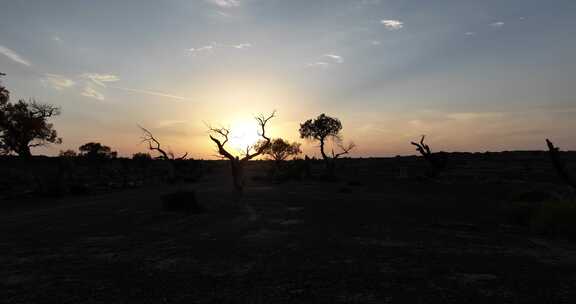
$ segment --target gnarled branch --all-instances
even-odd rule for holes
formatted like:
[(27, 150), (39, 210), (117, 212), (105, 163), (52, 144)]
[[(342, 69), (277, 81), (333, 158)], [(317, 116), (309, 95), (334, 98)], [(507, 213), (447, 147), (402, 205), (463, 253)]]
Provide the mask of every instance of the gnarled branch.
[(334, 150), (332, 150), (332, 158), (335, 159), (336, 159), (341, 156), (347, 154), (356, 147), (356, 144), (354, 142), (350, 142), (348, 145), (344, 145), (341, 143), (338, 144), (338, 146), (341, 151), (342, 152), (336, 153), (335, 154)]
[(161, 148), (161, 144), (160, 143), (153, 135), (150, 131), (143, 127), (139, 125), (139, 128), (143, 131), (144, 135), (142, 137), (142, 141), (140, 142), (144, 143), (144, 142), (148, 144), (149, 150), (158, 152), (162, 155), (161, 158), (167, 160), (185, 160), (188, 154), (187, 152), (182, 156), (178, 158), (175, 158), (174, 154), (170, 151), (166, 152), (165, 150)]
[(265, 128), (268, 121), (275, 117), (276, 111), (273, 111), (269, 116), (265, 117), (265, 116), (261, 114), (255, 118), (257, 121), (262, 131), (258, 133), (265, 141), (263, 144), (259, 145), (255, 152), (251, 154), (249, 154), (249, 150), (245, 151), (247, 152), (245, 156), (242, 160), (243, 161), (247, 161), (254, 158), (255, 157), (260, 155), (265, 152), (265, 151), (270, 144), (271, 143), (271, 139), (270, 138), (266, 136), (266, 132)]
[(435, 153), (431, 153), (431, 149), (428, 145), (424, 143), (425, 135), (422, 135), (421, 139), (419, 143), (413, 142), (410, 143), (418, 148), (415, 149), (420, 152), (420, 153), (433, 169), (432, 176), (433, 177), (437, 176), (440, 172), (446, 168), (447, 158), (447, 153), (443, 152)]
[(417, 147), (417, 151), (419, 151), (422, 155), (422, 156), (426, 157), (432, 154), (431, 151), (430, 147), (426, 144), (424, 143), (425, 137), (423, 134), (419, 143), (413, 142), (411, 142), (411, 144)]

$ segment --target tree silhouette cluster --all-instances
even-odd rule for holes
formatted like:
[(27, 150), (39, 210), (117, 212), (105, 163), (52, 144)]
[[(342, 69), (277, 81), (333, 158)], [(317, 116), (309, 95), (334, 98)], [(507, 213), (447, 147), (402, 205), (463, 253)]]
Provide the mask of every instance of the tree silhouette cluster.
[[(52, 105), (39, 103), (32, 99), (26, 101), (21, 99), (14, 103), (10, 102), (10, 91), (2, 84), (1, 79), (6, 74), (0, 73), (0, 154), (16, 154), (21, 157), (26, 158), (31, 157), (31, 148), (43, 146), (50, 144), (61, 144), (62, 140), (58, 135), (50, 119), (60, 114), (60, 108)], [(248, 147), (238, 156), (231, 153), (227, 146), (229, 142), (231, 132), (230, 128), (208, 126), (210, 140), (216, 145), (219, 156), (229, 160), (235, 188), (241, 194), (245, 186), (244, 169), (246, 162), (259, 156), (264, 155), (275, 161), (277, 167), (284, 161), (301, 153), (300, 144), (279, 138), (272, 139), (266, 132), (269, 121), (277, 115), (275, 111), (268, 116), (260, 115), (255, 118), (259, 128), (258, 134), (260, 138), (258, 142)], [(357, 146), (352, 142), (344, 144), (342, 138), (342, 124), (340, 120), (323, 113), (313, 119), (309, 119), (300, 124), (299, 133), (301, 138), (318, 142), (321, 155), (326, 167), (326, 176), (334, 177), (337, 159), (344, 155), (348, 154)], [(419, 142), (411, 142), (429, 165), (431, 169), (430, 177), (436, 177), (447, 168), (447, 153), (443, 152), (433, 153), (429, 145), (424, 142), (426, 136), (422, 136)], [(171, 150), (166, 150), (155, 136), (146, 128), (139, 126), (143, 133), (142, 142), (147, 144), (149, 150), (159, 154), (158, 159), (173, 161), (186, 160), (188, 152), (177, 158)], [(117, 153), (107, 146), (94, 142), (90, 142), (79, 147), (79, 155), (90, 159), (107, 159), (117, 157)], [(546, 139), (551, 161), (562, 180), (576, 190), (576, 181), (568, 172), (567, 167), (559, 156), (559, 150), (550, 140)], [(60, 157), (70, 158), (78, 156), (76, 152), (72, 150), (60, 151)], [(135, 154), (133, 158), (144, 161), (152, 158), (150, 154), (144, 153)], [(333, 148), (327, 153), (327, 145), (330, 140), (333, 144)], [(309, 172), (309, 161), (306, 162)]]

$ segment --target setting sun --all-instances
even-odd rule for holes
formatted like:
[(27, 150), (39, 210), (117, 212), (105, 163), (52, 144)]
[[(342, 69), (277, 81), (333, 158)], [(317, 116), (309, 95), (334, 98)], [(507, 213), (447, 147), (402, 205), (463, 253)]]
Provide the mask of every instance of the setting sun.
[(239, 152), (244, 152), (247, 148), (256, 144), (260, 137), (258, 133), (256, 121), (240, 121), (233, 124), (232, 123), (230, 140), (229, 142), (231, 147)]

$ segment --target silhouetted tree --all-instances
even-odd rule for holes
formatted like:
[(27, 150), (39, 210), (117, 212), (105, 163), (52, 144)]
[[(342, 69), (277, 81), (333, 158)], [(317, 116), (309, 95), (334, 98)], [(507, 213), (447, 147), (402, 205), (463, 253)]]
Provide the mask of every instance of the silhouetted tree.
[(431, 170), (428, 177), (434, 178), (438, 176), (446, 167), (447, 163), (447, 153), (444, 152), (432, 153), (430, 147), (424, 143), (425, 135), (422, 135), (421, 139), (419, 143), (411, 142), (411, 144), (417, 147), (416, 149), (424, 158), (430, 166)]
[[(31, 153), (30, 149), (34, 147), (43, 146), (52, 143), (60, 144), (63, 140), (58, 137), (56, 130), (53, 129), (53, 124), (47, 122), (49, 118), (60, 114), (59, 108), (51, 105), (37, 103), (33, 100), (28, 101), (20, 100), (14, 104), (9, 102), (9, 91), (0, 84), (0, 153), (5, 154), (15, 153), (22, 157), (30, 157)], [(5, 76), (1, 72), (0, 76)]]
[[(299, 130), (301, 138), (316, 140), (320, 142), (320, 151), (326, 166), (328, 176), (333, 178), (335, 171), (335, 163), (338, 158), (343, 155), (348, 154), (351, 150), (355, 148), (355, 144), (351, 142), (347, 145), (342, 145), (342, 138), (340, 132), (342, 129), (342, 125), (339, 119), (328, 116), (324, 114), (320, 114), (316, 119), (310, 119), (300, 125), (300, 129)], [(332, 139), (337, 145), (341, 152), (335, 153), (333, 149), (331, 156), (327, 155), (325, 151), (325, 147), (327, 139)]]
[(274, 160), (277, 166), (282, 162), (286, 160), (291, 157), (294, 157), (298, 155), (302, 152), (300, 148), (302, 144), (295, 142), (290, 143), (290, 142), (281, 138), (274, 139), (267, 145), (265, 141), (260, 141), (257, 146), (257, 150), (261, 144), (267, 146), (264, 149), (263, 154)]
[(105, 159), (116, 158), (117, 154), (117, 151), (112, 151), (110, 147), (103, 145), (100, 143), (91, 142), (83, 145), (78, 148), (82, 156), (91, 159)]
[(62, 150), (59, 152), (59, 156), (61, 157), (68, 158), (72, 158), (77, 157), (77, 152), (73, 150), (69, 149), (67, 150)]
[(143, 144), (144, 142), (148, 144), (149, 148), (151, 151), (155, 151), (161, 154), (160, 159), (169, 160), (185, 160), (188, 154), (187, 152), (182, 156), (177, 158), (175, 157), (172, 151), (166, 151), (162, 148), (160, 143), (153, 135), (150, 131), (145, 128), (141, 126), (139, 126), (141, 130), (142, 130), (144, 134), (142, 138), (142, 139)]
[(564, 182), (576, 190), (576, 181), (568, 172), (566, 168), (566, 164), (564, 162), (560, 157), (559, 153), (560, 149), (553, 144), (548, 138), (546, 141), (548, 148), (549, 155), (554, 166), (558, 174)]
[(139, 161), (149, 161), (153, 159), (149, 153), (145, 153), (139, 152), (132, 155), (132, 160)]
[(208, 126), (210, 134), (209, 137), (217, 146), (219, 155), (230, 160), (232, 172), (234, 188), (239, 194), (243, 193), (245, 183), (244, 176), (244, 165), (250, 160), (264, 153), (270, 144), (272, 140), (266, 136), (266, 125), (270, 119), (272, 119), (275, 115), (275, 111), (268, 116), (259, 115), (255, 118), (260, 128), (258, 135), (262, 137), (263, 141), (259, 144), (251, 147), (247, 147), (244, 155), (240, 158), (239, 156), (235, 156), (226, 149), (225, 145), (229, 141), (230, 129), (224, 128), (215, 128)]

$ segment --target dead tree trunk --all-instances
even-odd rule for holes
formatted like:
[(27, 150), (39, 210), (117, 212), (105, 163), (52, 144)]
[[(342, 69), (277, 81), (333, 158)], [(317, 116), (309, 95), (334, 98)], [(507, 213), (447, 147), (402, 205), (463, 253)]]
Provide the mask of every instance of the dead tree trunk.
[(332, 155), (330, 156), (327, 155), (324, 150), (325, 143), (325, 139), (320, 139), (320, 146), (321, 154), (325, 163), (326, 169), (326, 177), (333, 180), (336, 176), (336, 162), (339, 157), (343, 155), (347, 154), (357, 146), (351, 141), (346, 147), (339, 141), (338, 146), (341, 151), (336, 154), (332, 148)]
[(561, 150), (553, 144), (549, 139), (545, 139), (548, 147), (548, 153), (556, 171), (560, 177), (565, 183), (571, 187), (576, 190), (576, 182), (572, 176), (568, 173), (565, 162), (560, 158), (559, 151)]
[(311, 162), (310, 158), (307, 156), (309, 155), (305, 155), (304, 164), (304, 174), (305, 178), (309, 179), (312, 177)]
[[(259, 144), (253, 153), (250, 153), (251, 148), (247, 148), (246, 153), (242, 158), (233, 155), (227, 151), (225, 145), (229, 140), (230, 130), (226, 128), (215, 128), (209, 127), (209, 130), (212, 134), (208, 136), (217, 146), (219, 155), (229, 160), (231, 166), (234, 188), (240, 197), (243, 195), (245, 183), (244, 170), (245, 164), (250, 160), (264, 153), (270, 144), (271, 140), (270, 138), (266, 136), (265, 129), (267, 122), (275, 116), (275, 112), (274, 112), (266, 118), (262, 115), (255, 117), (261, 130), (259, 134), (264, 140), (264, 144)], [(220, 137), (220, 139), (216, 138), (215, 136)]]
[(243, 165), (238, 157), (236, 157), (230, 162), (231, 166), (233, 180), (233, 184), (236, 191), (240, 193), (243, 193), (244, 188), (245, 184), (245, 179), (244, 174)]
[(434, 178), (439, 176), (442, 171), (444, 171), (447, 165), (447, 154), (444, 152), (432, 153), (430, 147), (424, 143), (425, 135), (423, 135), (419, 143), (411, 142), (411, 144), (417, 147), (416, 149), (422, 156), (426, 161), (430, 167), (430, 171), (427, 177)]

